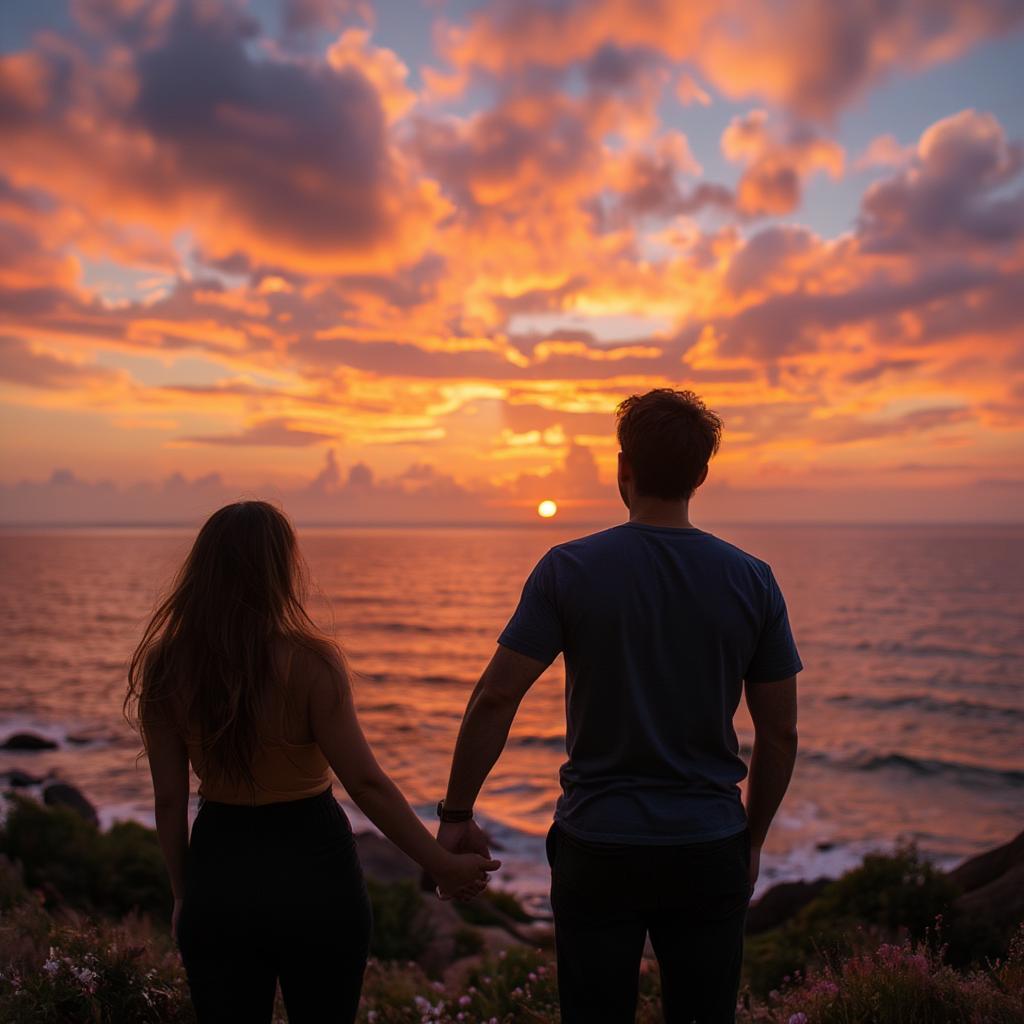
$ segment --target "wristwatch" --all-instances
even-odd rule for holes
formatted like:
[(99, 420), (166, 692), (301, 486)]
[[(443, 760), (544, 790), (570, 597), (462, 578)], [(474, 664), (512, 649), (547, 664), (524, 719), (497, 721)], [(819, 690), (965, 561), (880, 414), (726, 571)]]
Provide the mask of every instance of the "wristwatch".
[(443, 799), (438, 801), (436, 810), (439, 818), (442, 822), (449, 823), (459, 823), (468, 821), (473, 818), (473, 810), (450, 810), (445, 808)]

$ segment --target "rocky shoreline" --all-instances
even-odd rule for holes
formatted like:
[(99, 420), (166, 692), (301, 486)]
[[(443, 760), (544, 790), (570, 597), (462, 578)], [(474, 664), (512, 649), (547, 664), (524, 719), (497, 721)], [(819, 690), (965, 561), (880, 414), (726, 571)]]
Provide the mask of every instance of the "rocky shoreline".
[[(967, 859), (946, 874), (959, 893), (953, 907), (960, 914), (984, 920), (998, 928), (1009, 928), (1024, 919), (1024, 830), (1004, 845)], [(802, 909), (815, 900), (835, 880), (823, 878), (775, 884), (749, 906), (747, 934), (753, 936), (777, 929), (794, 919)], [(527, 914), (518, 906), (514, 917), (492, 903), (476, 928), (483, 940), (483, 952), (493, 953), (516, 944), (547, 948), (554, 944), (550, 920)], [(95, 827), (99, 826), (98, 810), (78, 788), (53, 775), (41, 777), (19, 768), (12, 768), (0, 774), (0, 787), (5, 794), (18, 793), (34, 798), (48, 807), (67, 807)], [(421, 887), (421, 869), (384, 837), (370, 831), (355, 835), (361, 862), (367, 878), (386, 885), (409, 883)], [(423, 901), (424, 927), (433, 937), (424, 966), (438, 973), (444, 964), (457, 963), (458, 937), (467, 920), (451, 903), (428, 898)], [(57, 742), (32, 733), (15, 733), (0, 745), (0, 750), (32, 752), (57, 748)]]

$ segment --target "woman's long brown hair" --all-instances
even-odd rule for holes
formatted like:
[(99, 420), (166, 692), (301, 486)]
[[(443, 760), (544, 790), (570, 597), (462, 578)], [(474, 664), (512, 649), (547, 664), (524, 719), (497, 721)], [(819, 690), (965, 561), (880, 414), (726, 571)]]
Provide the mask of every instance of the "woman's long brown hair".
[(283, 637), (330, 660), (342, 657), (336, 644), (314, 624), (304, 608), (308, 575), (291, 526), (283, 512), (264, 501), (244, 501), (225, 506), (210, 516), (201, 529), (169, 595), (160, 603), (131, 659), (124, 708), (127, 719), (140, 730), (144, 745), (148, 748), (147, 725), (159, 719), (171, 721), (178, 730), (197, 729), (203, 753), (204, 774), (255, 789), (252, 765), (261, 726), (265, 721), (272, 688), (285, 682), (279, 678), (275, 646)]

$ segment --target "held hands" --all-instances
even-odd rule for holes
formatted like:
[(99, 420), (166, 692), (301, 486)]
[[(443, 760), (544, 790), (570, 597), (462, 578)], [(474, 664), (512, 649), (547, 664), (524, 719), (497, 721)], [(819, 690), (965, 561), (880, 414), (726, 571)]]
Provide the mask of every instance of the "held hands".
[(446, 879), (443, 873), (436, 873), (437, 894), (443, 901), (453, 898), (468, 899), (479, 894), (486, 886), (488, 879), (486, 872), (497, 870), (501, 865), (500, 861), (492, 859), (486, 835), (471, 818), (463, 823), (441, 822), (438, 829), (437, 842), (451, 855), (449, 860), (464, 870), (473, 864), (471, 877), (466, 880)]
[(501, 866), (501, 862), (475, 853), (453, 853), (446, 851), (444, 859), (434, 873), (439, 898), (443, 900), (473, 898), (485, 889), (488, 881), (488, 872), (497, 870)]

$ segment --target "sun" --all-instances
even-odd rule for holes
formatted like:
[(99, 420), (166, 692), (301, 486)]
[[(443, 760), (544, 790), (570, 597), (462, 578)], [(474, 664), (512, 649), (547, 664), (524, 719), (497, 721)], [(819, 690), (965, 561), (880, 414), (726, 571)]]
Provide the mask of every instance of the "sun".
[(538, 515), (543, 518), (551, 518), (555, 516), (559, 508), (554, 500), (547, 499), (540, 502), (537, 508)]

